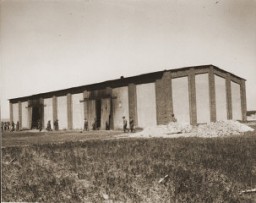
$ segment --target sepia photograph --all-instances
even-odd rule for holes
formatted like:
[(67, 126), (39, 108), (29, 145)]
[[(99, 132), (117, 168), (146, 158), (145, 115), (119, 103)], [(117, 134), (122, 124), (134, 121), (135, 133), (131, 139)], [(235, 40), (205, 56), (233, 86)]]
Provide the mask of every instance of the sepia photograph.
[(1, 202), (112, 203), (214, 203), (256, 203), (256, 0), (41, 0), (0, 0), (0, 86)]

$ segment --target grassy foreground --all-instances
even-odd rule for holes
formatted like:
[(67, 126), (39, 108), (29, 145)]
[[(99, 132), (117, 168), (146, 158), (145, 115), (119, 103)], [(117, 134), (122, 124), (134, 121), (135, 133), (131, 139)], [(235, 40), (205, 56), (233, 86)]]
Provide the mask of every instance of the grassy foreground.
[[(256, 137), (254, 132), (249, 135), (207, 139), (200, 138), (152, 139), (126, 139), (104, 140), (90, 140), (83, 142), (71, 142), (59, 144), (50, 144), (2, 148), (2, 159), (3, 163), (2, 172), (2, 201), (57, 202), (256, 202), (256, 196), (250, 195), (239, 195), (239, 191), (256, 187)], [(170, 176), (162, 183), (158, 181), (166, 175)]]

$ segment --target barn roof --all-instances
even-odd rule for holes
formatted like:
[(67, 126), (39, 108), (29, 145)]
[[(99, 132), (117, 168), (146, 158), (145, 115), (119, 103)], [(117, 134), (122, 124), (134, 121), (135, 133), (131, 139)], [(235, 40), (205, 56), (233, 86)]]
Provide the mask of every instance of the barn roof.
[[(190, 68), (199, 69), (203, 69), (212, 67), (217, 70), (223, 73), (230, 73), (216, 66), (209, 64), (210, 65), (205, 65), (195, 66), (185, 67), (174, 69), (165, 70), (138, 75), (129, 77), (125, 77), (121, 76), (120, 78), (112, 80), (109, 80), (97, 83), (74, 87), (58, 90), (42, 93), (32, 95), (28, 96), (20, 97), (9, 99), (10, 103), (15, 103), (19, 101), (25, 101), (38, 98), (49, 98), (53, 96), (62, 96), (67, 94), (68, 93), (77, 94), (75, 93), (80, 93), (86, 90), (91, 91), (91, 90), (102, 89), (107, 87), (111, 87), (113, 88), (118, 87), (125, 86), (131, 83), (138, 84), (148, 83), (153, 82), (158, 79), (162, 78), (164, 72), (169, 71), (173, 73), (177, 72), (186, 71), (190, 69)], [(244, 79), (231, 73), (230, 74), (230, 75), (236, 78), (242, 80), (246, 80)]]

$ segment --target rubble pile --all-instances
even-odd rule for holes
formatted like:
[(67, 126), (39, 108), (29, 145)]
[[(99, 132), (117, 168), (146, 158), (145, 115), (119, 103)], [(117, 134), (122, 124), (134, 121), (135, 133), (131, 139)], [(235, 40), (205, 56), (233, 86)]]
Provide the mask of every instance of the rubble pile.
[(146, 127), (143, 131), (135, 133), (130, 135), (132, 137), (171, 137), (169, 138), (176, 137), (220, 137), (240, 134), (241, 133), (255, 130), (244, 124), (240, 123), (237, 121), (228, 120), (226, 121), (219, 121), (192, 127), (190, 124), (186, 123), (176, 122), (172, 122), (167, 125), (162, 125)]
[(225, 120), (227, 121), (220, 121), (214, 122), (204, 125), (200, 125), (196, 128), (194, 129), (196, 133), (197, 136), (202, 137), (219, 137), (232, 135), (236, 135), (241, 133), (251, 131), (255, 131), (250, 127), (237, 121), (229, 120)]
[(188, 133), (192, 132), (192, 127), (190, 124), (186, 123), (184, 123), (172, 122), (167, 125), (162, 125), (146, 127), (143, 131), (133, 134), (130, 135), (133, 137), (172, 137), (176, 137), (178, 136), (176, 135), (181, 136), (177, 134), (181, 134)]

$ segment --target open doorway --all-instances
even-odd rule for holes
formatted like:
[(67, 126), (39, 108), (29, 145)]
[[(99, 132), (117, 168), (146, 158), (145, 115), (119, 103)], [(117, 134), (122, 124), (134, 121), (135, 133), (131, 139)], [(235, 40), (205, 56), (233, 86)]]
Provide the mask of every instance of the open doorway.
[(38, 123), (40, 120), (41, 124), (42, 125), (43, 120), (42, 122), (43, 114), (42, 116), (43, 110), (41, 106), (33, 106), (32, 109), (32, 116), (31, 129), (38, 129)]

